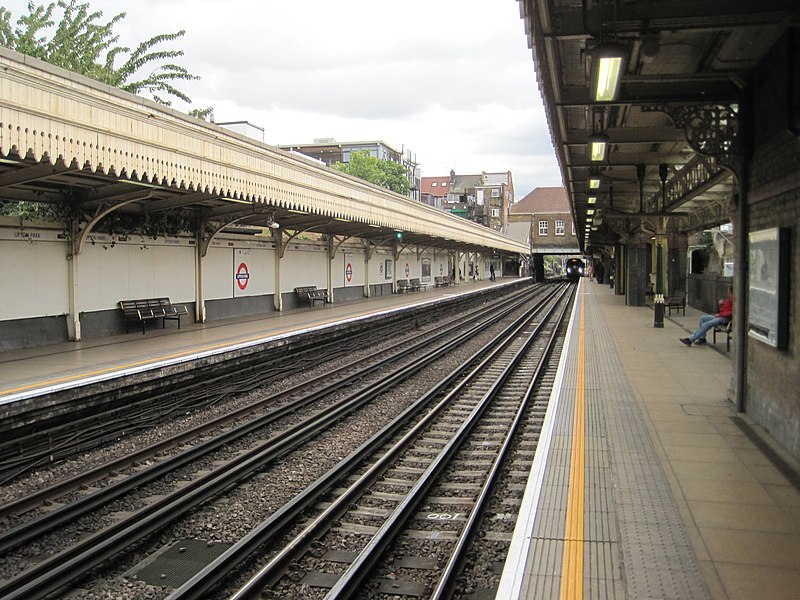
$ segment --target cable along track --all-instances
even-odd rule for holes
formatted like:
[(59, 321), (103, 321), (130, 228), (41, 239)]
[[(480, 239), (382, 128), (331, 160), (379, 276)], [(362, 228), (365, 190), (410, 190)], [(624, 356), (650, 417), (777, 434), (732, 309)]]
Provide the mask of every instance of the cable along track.
[[(549, 298), (546, 308), (535, 308), (495, 339), (492, 350), (465, 374), (446, 378), (383, 431), (318, 481), (322, 487), (338, 482), (322, 502), (311, 500), (320, 494), (309, 489), (273, 515), (169, 596), (168, 600), (212, 597), (208, 592), (244, 563), (256, 549), (268, 542), (271, 559), (229, 598), (233, 600), (264, 597), (349, 598), (353, 597), (410, 596), (446, 598), (465, 583), (458, 578), (491, 498), (508, 462), (515, 440), (530, 410), (529, 402), (557, 338), (556, 334), (570, 305), (573, 287), (563, 286)], [(306, 525), (274, 550), (283, 514), (306, 515)], [(538, 407), (538, 424), (543, 418), (543, 407)]]

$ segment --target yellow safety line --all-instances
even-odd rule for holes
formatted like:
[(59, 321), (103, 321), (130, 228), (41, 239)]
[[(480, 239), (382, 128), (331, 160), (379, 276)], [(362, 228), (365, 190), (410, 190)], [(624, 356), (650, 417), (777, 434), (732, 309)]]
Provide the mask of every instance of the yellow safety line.
[[(222, 342), (180, 352), (153, 357), (138, 361), (117, 365), (110, 367), (47, 380), (13, 388), (0, 390), (0, 397), (32, 389), (48, 387), (57, 384), (96, 376), (172, 359), (179, 358), (195, 354), (245, 343), (268, 339), (295, 331), (337, 323), (343, 319), (330, 319), (300, 327), (290, 327), (274, 331), (266, 335), (250, 336), (233, 341), (229, 340)], [(363, 312), (347, 318), (351, 319), (374, 314), (373, 312)]]
[(585, 404), (584, 389), (585, 379), (584, 300), (581, 298), (578, 344), (578, 358), (576, 382), (576, 392), (573, 419), (572, 446), (563, 553), (560, 596), (560, 600), (582, 600), (584, 572), (583, 564), (584, 550), (584, 509), (585, 487)]

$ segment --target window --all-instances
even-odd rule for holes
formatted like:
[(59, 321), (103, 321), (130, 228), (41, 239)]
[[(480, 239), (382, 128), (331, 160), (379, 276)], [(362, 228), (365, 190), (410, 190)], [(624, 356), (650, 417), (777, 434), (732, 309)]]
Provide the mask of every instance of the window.
[(547, 236), (548, 234), (548, 221), (544, 220), (540, 221), (539, 222), (539, 235), (542, 236)]
[(431, 185), (431, 187), (437, 187), (437, 182), (432, 182)]
[(485, 205), (484, 204), (484, 190), (482, 189), (478, 189), (477, 192), (477, 204), (481, 206)]
[(492, 208), (492, 211), (491, 216), (494, 218), (499, 218), (500, 216), (500, 209), (498, 208)]
[(494, 198), (498, 198), (500, 190), (496, 188), (493, 188), (491, 191), (491, 196)]
[(562, 235), (562, 237), (565, 233), (565, 224), (564, 220), (556, 220), (555, 223), (555, 235)]

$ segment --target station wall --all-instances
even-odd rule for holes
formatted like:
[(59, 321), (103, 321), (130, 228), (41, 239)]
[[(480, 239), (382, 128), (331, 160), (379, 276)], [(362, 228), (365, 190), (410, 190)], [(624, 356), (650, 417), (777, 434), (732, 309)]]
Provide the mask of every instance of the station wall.
[[(128, 328), (118, 304), (120, 300), (168, 296), (173, 302), (186, 305), (190, 315), (195, 315), (197, 261), (201, 260), (206, 317), (208, 321), (268, 313), (274, 310), (275, 278), (275, 244), (268, 240), (253, 240), (252, 236), (239, 235), (219, 236), (212, 241), (205, 256), (199, 260), (195, 240), (187, 237), (150, 239), (139, 236), (116, 236), (99, 233), (90, 235), (77, 258), (77, 304), (80, 315), (82, 340), (124, 333)], [(0, 218), (0, 350), (51, 344), (68, 339), (67, 316), (69, 312), (69, 246), (62, 228), (45, 225), (21, 228), (18, 221)], [(448, 253), (418, 252), (412, 247), (402, 252), (397, 266), (390, 248), (376, 248), (369, 263), (370, 296), (391, 294), (393, 278), (417, 278), (432, 284), (434, 276), (448, 273)], [(293, 240), (281, 260), (281, 291), (284, 309), (298, 307), (294, 287), (312, 285), (327, 289), (329, 259), (326, 243), (316, 240)], [(364, 248), (359, 239), (342, 245), (330, 263), (331, 281), (336, 302), (362, 298), (367, 281)]]
[(14, 238), (14, 234), (20, 232), (6, 230), (0, 240), (0, 316), (3, 320), (22, 319), (35, 315), (42, 316), (56, 316), (65, 314), (68, 310), (68, 301), (65, 291), (68, 285), (68, 276), (66, 256), (68, 247), (54, 235), (42, 237), (41, 233), (35, 241), (23, 238)]
[[(767, 431), (796, 459), (800, 460), (800, 362), (800, 238), (800, 134), (800, 90), (791, 87), (790, 69), (800, 70), (789, 58), (796, 55), (800, 44), (796, 36), (785, 35), (765, 58), (752, 82), (752, 122), (749, 127), (753, 134), (752, 158), (747, 169), (747, 220), (742, 231), (753, 232), (775, 228), (787, 228), (790, 239), (786, 259), (789, 265), (788, 275), (783, 283), (787, 289), (789, 308), (785, 325), (788, 330), (788, 340), (784, 348), (774, 347), (748, 334), (745, 340), (734, 340), (739, 352), (742, 342), (746, 344), (746, 361), (744, 410)], [(737, 319), (749, 319), (749, 314), (742, 310), (742, 303), (734, 303), (734, 326)], [(748, 257), (741, 257), (737, 263), (749, 266)], [(741, 214), (737, 214), (734, 227), (741, 227)]]
[[(119, 300), (167, 296), (174, 302), (190, 302), (194, 300), (195, 248), (188, 246), (174, 246), (117, 244), (112, 248), (97, 244), (87, 246), (78, 259), (78, 305), (84, 312), (98, 311), (118, 308)], [(65, 287), (52, 292), (62, 296), (65, 292)]]

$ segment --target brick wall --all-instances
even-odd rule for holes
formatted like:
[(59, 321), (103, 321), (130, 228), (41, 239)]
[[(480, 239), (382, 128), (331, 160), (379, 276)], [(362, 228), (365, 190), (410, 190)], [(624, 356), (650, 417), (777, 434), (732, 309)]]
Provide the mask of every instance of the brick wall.
[(793, 107), (798, 105), (798, 99), (790, 97), (788, 54), (792, 43), (790, 36), (785, 36), (765, 59), (752, 79), (752, 145), (747, 172), (748, 183), (747, 200), (749, 211), (748, 231), (755, 231), (776, 227), (786, 227), (790, 233), (790, 274), (788, 283), (790, 296), (788, 349), (780, 350), (751, 338), (747, 339), (747, 383), (746, 411), (772, 434), (791, 454), (800, 459), (800, 327), (800, 206), (800, 138), (792, 131)]

